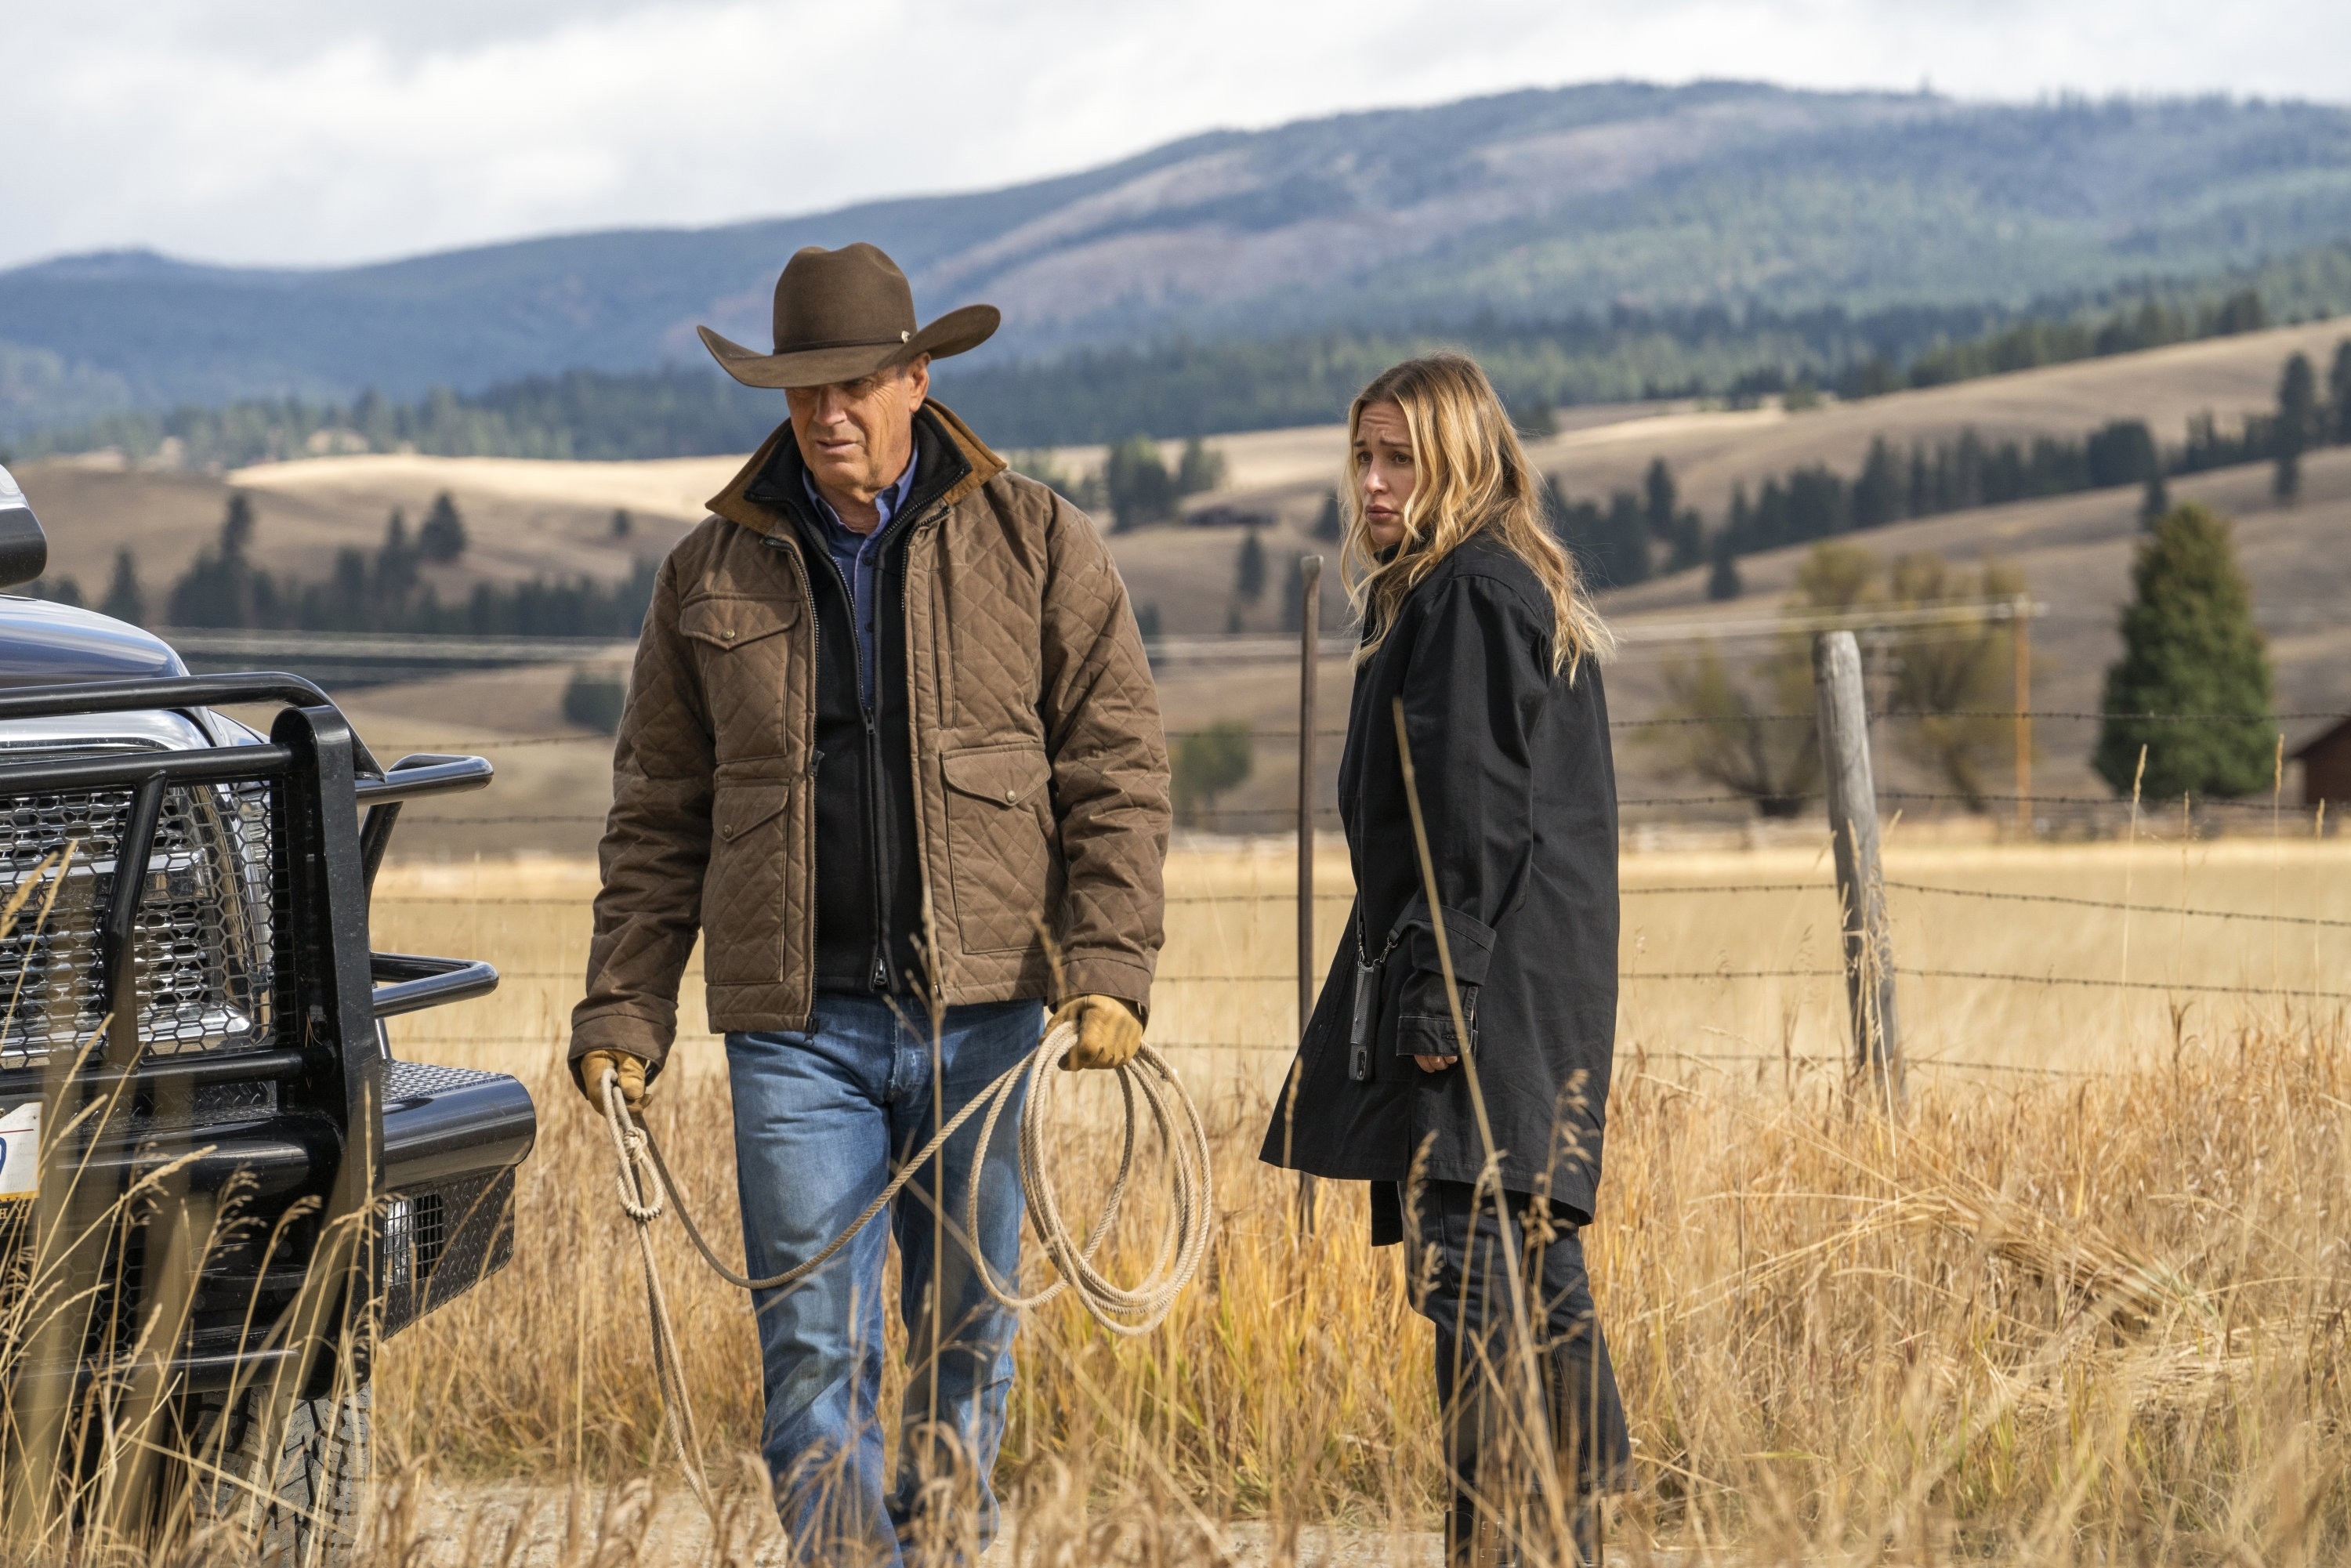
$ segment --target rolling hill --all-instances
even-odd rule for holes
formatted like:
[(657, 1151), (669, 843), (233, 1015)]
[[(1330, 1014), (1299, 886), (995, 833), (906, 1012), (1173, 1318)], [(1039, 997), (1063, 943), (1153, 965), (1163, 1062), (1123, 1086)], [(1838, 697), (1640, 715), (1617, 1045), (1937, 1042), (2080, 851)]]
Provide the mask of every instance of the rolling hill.
[[(272, 570), (302, 580), (326, 578), (340, 548), (375, 546), (394, 507), (414, 526), (437, 493), (453, 494), (474, 541), (459, 562), (423, 569), (445, 600), (460, 599), (476, 582), (584, 575), (615, 581), (640, 555), (657, 555), (702, 516), (702, 504), (741, 463), (738, 455), (623, 463), (550, 462), (379, 454), (261, 465), (223, 476), (126, 468), (101, 456), (43, 460), (15, 470), (52, 532), (52, 573), (74, 576), (88, 595), (103, 586), (116, 549), (132, 547), (152, 596), (212, 541), (231, 493), (243, 493), (256, 509), (256, 550)], [(2282, 361), (2300, 350), (2325, 367), (2351, 323), (2321, 321), (1788, 413), (1774, 404), (1740, 412), (1702, 409), (1687, 402), (1601, 405), (1562, 412), (1561, 434), (1530, 444), (1530, 455), (1573, 497), (1635, 487), (1653, 457), (1667, 459), (1686, 499), (1719, 526), (1733, 485), (1821, 463), (1850, 476), (1879, 434), (1900, 443), (1949, 439), (1970, 428), (1991, 439), (2079, 434), (2116, 418), (2144, 418), (2161, 441), (2177, 444), (2190, 415), (2210, 413), (2224, 430), (2273, 403)], [(1227, 486), (1192, 502), (1271, 519), (1264, 542), (1275, 558), (1317, 549), (1309, 529), (1340, 462), (1340, 426), (1238, 433), (1208, 443), (1228, 461)], [(1238, 531), (1228, 528), (1164, 528), (1115, 536), (1114, 546), (1137, 602), (1155, 605), (1168, 633), (1219, 632), (1227, 627)], [(1068, 473), (1099, 465), (1102, 448), (1063, 447), (1044, 455)], [(1271, 630), (1279, 616), (1271, 601), (1241, 610), (1246, 626)], [(613, 509), (628, 508), (635, 524), (626, 539), (611, 535)]]
[(0, 433), (68, 423), (110, 409), (290, 393), (345, 399), (371, 385), (397, 397), (579, 367), (617, 371), (700, 361), (695, 322), (757, 340), (776, 267), (799, 245), (878, 240), (907, 265), (927, 312), (977, 298), (1002, 304), (1012, 325), (990, 351), (999, 361), (1070, 347), (1195, 336), (1254, 338), (1324, 328), (1578, 319), (1628, 304), (1655, 308), (2013, 305), (2146, 277), (2210, 273), (2351, 235), (2351, 110), (2224, 99), (1972, 104), (1921, 94), (1806, 92), (1735, 82), (1672, 88), (1613, 83), (1519, 92), (1428, 108), (1349, 114), (1251, 132), (1213, 131), (1098, 169), (998, 191), (904, 200), (706, 230), (635, 230), (554, 236), (358, 267), (305, 271), (216, 267), (139, 252), (63, 257), (0, 273)]

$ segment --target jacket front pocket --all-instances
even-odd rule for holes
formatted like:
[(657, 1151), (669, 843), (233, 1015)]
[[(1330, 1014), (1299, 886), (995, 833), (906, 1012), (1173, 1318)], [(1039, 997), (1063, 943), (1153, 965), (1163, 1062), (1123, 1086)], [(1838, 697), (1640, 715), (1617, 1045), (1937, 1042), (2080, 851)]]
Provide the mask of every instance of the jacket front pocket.
[(681, 605), (678, 628), (692, 650), (705, 695), (720, 763), (737, 758), (782, 755), (787, 749), (784, 706), (791, 638), (781, 635), (798, 622), (798, 602), (764, 597), (705, 595)]
[(719, 783), (713, 802), (710, 857), (705, 878), (702, 914), (707, 977), (716, 984), (773, 983), (782, 977), (786, 926), (787, 870), (789, 859), (790, 781), (774, 782)]
[(1040, 925), (1050, 904), (1055, 877), (1050, 794), (1050, 767), (1041, 748), (1027, 743), (956, 750), (942, 755), (947, 833), (947, 872), (961, 949), (973, 954), (1022, 950), (1040, 942)]

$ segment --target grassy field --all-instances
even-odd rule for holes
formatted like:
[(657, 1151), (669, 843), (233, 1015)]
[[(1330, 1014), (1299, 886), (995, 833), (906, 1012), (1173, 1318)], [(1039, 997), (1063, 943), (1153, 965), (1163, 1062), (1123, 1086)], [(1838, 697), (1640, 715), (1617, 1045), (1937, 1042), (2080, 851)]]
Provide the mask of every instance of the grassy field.
[[(2300, 993), (2351, 991), (2351, 842), (2252, 837), (2180, 842), (2151, 814), (2136, 845), (1910, 844), (1896, 824), (1886, 858), (1907, 1051), (1922, 1068), (1962, 1073), (1973, 1066), (2068, 1071), (2108, 1070), (2174, 1049), (2179, 1034), (2210, 1038), (2247, 1015), (2298, 1020), (2332, 1006)], [(1677, 1062), (1717, 1073), (1758, 1061), (1833, 1070), (1846, 1031), (1835, 903), (1824, 839), (1819, 847), (1625, 855), (1619, 1062)], [(595, 872), (590, 862), (552, 859), (391, 867), (378, 886), (377, 944), (401, 950), (460, 950), (497, 962), (506, 978), (496, 998), (408, 1019), (395, 1028), (394, 1049), (422, 1059), (530, 1073), (559, 1050), (584, 964)], [(1296, 1041), (1294, 860), (1287, 845), (1268, 840), (1250, 846), (1178, 852), (1168, 863), (1168, 938), (1155, 990), (1150, 1037), (1203, 1086), (1262, 1092), (1279, 1080)], [(1345, 917), (1350, 889), (1343, 847), (1327, 838), (1318, 859), (1318, 980)], [(680, 996), (684, 1030), (674, 1060), (690, 1074), (721, 1070), (723, 1051), (703, 1030), (698, 966)]]
[[(1917, 1065), (1907, 1114), (1890, 1123), (1844, 1093), (1840, 982), (1742, 971), (1832, 967), (1836, 930), (1824, 857), (1803, 851), (1627, 856), (1625, 991), (1602, 1213), (1586, 1244), (1633, 1422), (1643, 1487), (1618, 1508), (1619, 1542), (1758, 1559), (2321, 1562), (2351, 1547), (2340, 1198), (2351, 1169), (2351, 1050), (2338, 999), (2289, 994), (2343, 991), (2351, 940), (2351, 857), (2340, 844), (2252, 841), (2023, 849), (1905, 846), (1890, 849), (1897, 960), (1907, 967), (2171, 988), (1905, 977), (1902, 1018)], [(1026, 1560), (1169, 1562), (1296, 1561), (1314, 1525), (1343, 1525), (1358, 1552), (1407, 1558), (1426, 1546), (1438, 1489), (1424, 1326), (1408, 1310), (1395, 1255), (1368, 1248), (1359, 1188), (1325, 1188), (1312, 1234), (1296, 1225), (1293, 1185), (1252, 1157), (1293, 1028), (1291, 863), (1284, 852), (1179, 853), (1153, 1037), (1175, 1053), (1217, 1134), (1219, 1228), (1207, 1270), (1159, 1333), (1116, 1343), (1058, 1302), (1027, 1330), (1004, 1469)], [(562, 1488), (664, 1472), (643, 1306), (601, 1130), (552, 1073), (586, 936), (587, 867), (550, 862), (392, 869), (379, 890), (378, 945), (484, 954), (508, 973), (498, 998), (408, 1021), (394, 1037), (402, 1053), (520, 1071), (541, 1094), (542, 1140), (523, 1177), (514, 1267), (392, 1345), (378, 1383), (387, 1477), (458, 1485), (455, 1512), (386, 1517), (401, 1541), (464, 1555), (465, 1531), (538, 1498), (543, 1561), (585, 1561), (598, 1535), (701, 1555), (707, 1536), (622, 1487), (608, 1519)], [(664, 1261), (713, 1448), (740, 1452), (757, 1432), (756, 1357), (747, 1308), (664, 1228)], [(732, 1230), (728, 1111), (715, 1041), (689, 1035), (653, 1115), (698, 1210)], [(1097, 1084), (1099, 1114), (1059, 1128), (1060, 1165), (1081, 1190), (1106, 1166), (1110, 1096)], [(1326, 873), (1321, 936), (1334, 940), (1346, 888)], [(1966, 896), (1968, 892), (2139, 905), (2139, 912)]]

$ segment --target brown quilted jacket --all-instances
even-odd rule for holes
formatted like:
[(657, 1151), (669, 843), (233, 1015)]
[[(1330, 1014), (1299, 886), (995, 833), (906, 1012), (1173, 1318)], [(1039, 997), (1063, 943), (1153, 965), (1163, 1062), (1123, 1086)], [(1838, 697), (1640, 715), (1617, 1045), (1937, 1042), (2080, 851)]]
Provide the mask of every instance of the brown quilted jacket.
[[(1163, 928), (1162, 868), (1169, 828), (1168, 764), (1153, 682), (1121, 577), (1090, 521), (1049, 488), (1018, 475), (935, 402), (925, 408), (968, 459), (970, 473), (908, 524), (904, 592), (917, 838), (938, 992), (950, 1004), (1102, 993), (1145, 1008)], [(805, 1029), (812, 1009), (814, 873), (811, 788), (817, 638), (810, 591), (788, 519), (744, 498), (789, 427), (775, 432), (660, 567), (619, 732), (584, 998), (574, 1011), (570, 1057), (612, 1048), (662, 1062), (675, 1033), (675, 994), (698, 930), (705, 936), (707, 1012), (716, 1031)]]

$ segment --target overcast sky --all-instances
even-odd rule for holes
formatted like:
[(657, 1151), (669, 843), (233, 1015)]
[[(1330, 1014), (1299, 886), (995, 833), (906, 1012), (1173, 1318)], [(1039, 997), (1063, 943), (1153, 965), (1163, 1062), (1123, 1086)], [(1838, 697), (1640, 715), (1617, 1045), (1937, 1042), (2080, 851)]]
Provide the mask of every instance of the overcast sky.
[(2067, 89), (2097, 93), (2205, 91), (2346, 99), (2351, 5), (2343, 0), (1196, 0), (1144, 6), (1072, 0), (778, 0), (763, 5), (606, 0), (0, 0), (0, 87), (9, 126), (0, 152), (0, 266), (60, 253), (135, 245), (217, 261), (311, 264), (377, 258), (559, 229), (703, 224), (812, 210), (880, 195), (978, 188), (1090, 166), (1194, 131), (1575, 80), (1733, 77), (1821, 87), (1878, 86), (2020, 100)]

